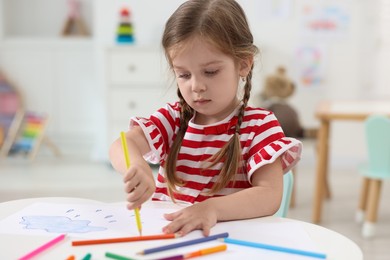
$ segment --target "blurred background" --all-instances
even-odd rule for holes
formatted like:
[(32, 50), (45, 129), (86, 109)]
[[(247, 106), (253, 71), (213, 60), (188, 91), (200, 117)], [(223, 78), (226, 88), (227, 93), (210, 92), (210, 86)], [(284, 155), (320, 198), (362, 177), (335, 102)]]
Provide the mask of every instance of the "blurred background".
[[(120, 178), (113, 174), (108, 162), (107, 152), (110, 143), (119, 136), (119, 131), (127, 129), (130, 116), (148, 115), (166, 102), (175, 100), (175, 90), (160, 46), (160, 42), (165, 22), (183, 0), (126, 0), (116, 1), (94, 0), (0, 0), (0, 93), (14, 93), (18, 98), (0, 98), (3, 119), (0, 134), (0, 147), (9, 146), (0, 163), (0, 201), (40, 195), (76, 195), (110, 201), (120, 200), (122, 195)], [(390, 72), (390, 2), (385, 0), (344, 0), (340, 1), (314, 0), (239, 0), (249, 20), (256, 44), (260, 50), (254, 70), (251, 104), (259, 104), (259, 94), (263, 91), (265, 78), (283, 65), (289, 78), (294, 82), (295, 90), (288, 101), (298, 113), (301, 123), (305, 128), (318, 129), (320, 124), (314, 113), (321, 101), (364, 101), (390, 100)], [(332, 180), (345, 197), (340, 207), (350, 207), (351, 212), (336, 224), (336, 229), (351, 221), (357, 200), (360, 183), (356, 168), (367, 156), (362, 122), (351, 121), (332, 124), (329, 144), (331, 148), (329, 158)], [(298, 168), (297, 182), (299, 186), (294, 217), (309, 221), (316, 162), (316, 138), (304, 142), (303, 158)], [(21, 135), (19, 131), (27, 122), (39, 123), (42, 127), (34, 143), (23, 151), (24, 143), (17, 147), (13, 146)], [(388, 203), (381, 203), (381, 223), (388, 229), (390, 216)], [(344, 232), (360, 242), (359, 228), (352, 227)], [(383, 244), (377, 245), (382, 256), (390, 254)], [(381, 235), (386, 238), (377, 243), (389, 243), (389, 232)], [(332, 223), (325, 215), (325, 225), (332, 227)], [(13, 127), (12, 120), (16, 119), (20, 123)], [(7, 144), (10, 132), (15, 135)], [(15, 188), (10, 188), (10, 183), (15, 183)], [(338, 179), (338, 173), (345, 175)], [(62, 180), (66, 174), (68, 181)], [(98, 175), (95, 185), (93, 180)]]
[[(160, 55), (159, 60), (163, 65), (165, 61), (160, 49), (160, 41), (165, 21), (182, 1), (177, 0), (165, 1), (150, 0), (138, 1), (122, 1), (84, 0), (78, 1), (78, 14), (72, 30), (67, 34), (63, 32), (74, 8), (65, 0), (0, 0), (0, 69), (22, 94), (26, 110), (47, 114), (51, 117), (46, 133), (64, 154), (83, 154), (95, 159), (106, 159), (107, 143), (112, 142), (112, 119), (126, 128), (130, 108), (145, 115), (176, 95), (169, 86), (171, 82), (164, 68), (154, 61), (149, 70), (149, 78), (143, 78), (143, 69), (152, 55)], [(387, 1), (346, 0), (342, 1), (314, 1), (292, 0), (268, 1), (240, 0), (247, 14), (256, 43), (261, 50), (254, 71), (254, 86), (251, 103), (256, 104), (256, 94), (262, 91), (264, 77), (275, 71), (278, 66), (284, 66), (296, 85), (296, 90), (289, 100), (298, 112), (304, 127), (315, 127), (319, 124), (314, 115), (316, 106), (320, 100), (345, 100), (389, 98), (390, 88), (386, 86), (389, 76), (386, 72), (389, 43), (387, 26), (389, 9)], [(336, 163), (352, 162), (364, 157), (364, 145), (351, 140), (362, 138), (361, 123), (346, 125), (342, 123), (336, 126), (331, 142), (333, 148), (332, 159)], [(123, 8), (129, 8), (134, 40), (131, 44), (118, 44), (117, 37)], [(151, 98), (131, 100), (121, 94), (149, 97), (145, 91), (153, 89), (164, 93), (164, 98)], [(120, 70), (136, 69), (138, 65), (140, 74), (129, 79)], [(85, 36), (80, 31), (77, 20), (81, 20), (86, 30)], [(131, 63), (118, 57), (125, 53), (132, 58)], [(346, 132), (353, 132), (356, 138), (343, 138)], [(144, 112), (141, 106), (150, 108)], [(115, 101), (118, 96), (123, 99)]]

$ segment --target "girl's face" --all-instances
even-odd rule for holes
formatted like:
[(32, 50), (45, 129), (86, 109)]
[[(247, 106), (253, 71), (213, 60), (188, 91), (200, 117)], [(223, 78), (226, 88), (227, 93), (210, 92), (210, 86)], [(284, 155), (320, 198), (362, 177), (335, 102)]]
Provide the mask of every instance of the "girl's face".
[(196, 110), (195, 123), (200, 124), (211, 124), (223, 120), (227, 116), (236, 108), (239, 103), (237, 96), (238, 84), (241, 76), (246, 76), (249, 70), (244, 68), (246, 63), (236, 65), (233, 58), (223, 53), (207, 42), (199, 39), (195, 37), (187, 42), (186, 46), (175, 52), (175, 50), (169, 53), (172, 58), (172, 62), (178, 86), (183, 97), (189, 106)]

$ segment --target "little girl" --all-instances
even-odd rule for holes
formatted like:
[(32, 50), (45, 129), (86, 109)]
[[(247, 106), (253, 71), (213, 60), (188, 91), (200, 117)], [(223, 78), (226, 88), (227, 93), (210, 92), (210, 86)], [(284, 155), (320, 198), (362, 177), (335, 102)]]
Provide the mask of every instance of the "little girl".
[[(115, 140), (110, 149), (110, 157), (113, 167), (123, 174), (129, 209), (134, 209), (149, 199), (191, 203), (192, 205), (164, 217), (172, 222), (163, 228), (163, 232), (184, 235), (195, 229), (201, 229), (206, 237), (217, 222), (273, 215), (279, 208), (283, 190), (283, 174), (291, 169), (300, 158), (301, 144), (297, 139), (286, 138), (275, 116), (269, 111), (248, 106), (252, 84), (251, 82), (254, 59), (257, 50), (245, 15), (239, 4), (233, 0), (190, 0), (182, 4), (166, 22), (162, 42), (168, 62), (176, 77), (178, 102), (166, 105), (148, 118), (135, 117), (130, 120), (130, 129), (126, 134), (131, 164), (130, 169), (126, 169), (120, 140)], [(150, 167), (147, 161), (161, 164), (156, 182)]]

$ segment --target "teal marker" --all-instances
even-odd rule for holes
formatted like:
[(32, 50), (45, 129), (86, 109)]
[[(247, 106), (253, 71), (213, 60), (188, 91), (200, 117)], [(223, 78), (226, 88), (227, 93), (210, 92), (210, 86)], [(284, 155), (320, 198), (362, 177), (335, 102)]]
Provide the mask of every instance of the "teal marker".
[(82, 259), (83, 260), (90, 260), (92, 256), (90, 253), (86, 254)]
[(106, 252), (105, 255), (106, 257), (118, 260), (133, 260), (135, 259), (123, 256), (108, 252)]

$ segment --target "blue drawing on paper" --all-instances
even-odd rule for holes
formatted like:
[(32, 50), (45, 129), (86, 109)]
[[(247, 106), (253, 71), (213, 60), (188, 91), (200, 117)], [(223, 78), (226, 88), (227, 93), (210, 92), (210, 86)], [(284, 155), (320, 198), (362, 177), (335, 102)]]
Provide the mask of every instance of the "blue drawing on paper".
[(90, 232), (103, 231), (108, 229), (104, 227), (92, 226), (88, 225), (92, 222), (88, 220), (73, 220), (67, 217), (61, 216), (25, 216), (21, 218), (24, 220), (19, 223), (25, 226), (26, 229), (38, 229), (45, 230), (50, 233), (86, 233)]

